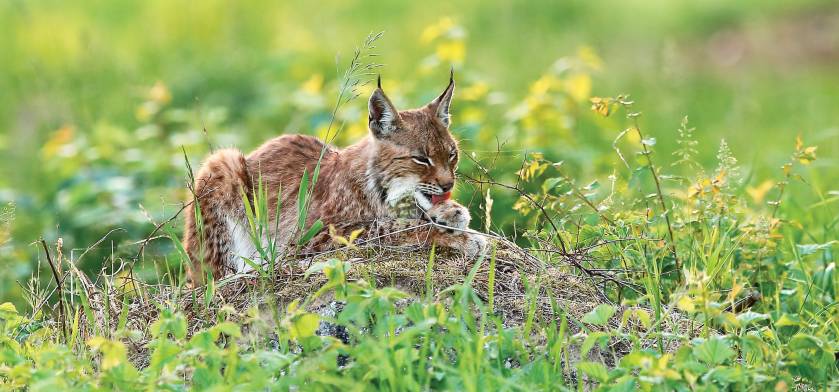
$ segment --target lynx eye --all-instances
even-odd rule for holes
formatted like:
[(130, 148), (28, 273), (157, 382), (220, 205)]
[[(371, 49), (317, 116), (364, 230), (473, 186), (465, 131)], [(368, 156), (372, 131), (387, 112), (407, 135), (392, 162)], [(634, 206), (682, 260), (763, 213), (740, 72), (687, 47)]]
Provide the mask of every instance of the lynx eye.
[(430, 158), (422, 156), (412, 156), (412, 159), (415, 163), (426, 166), (426, 167), (433, 166), (433, 163)]
[(457, 151), (454, 151), (454, 150), (450, 152), (450, 161), (455, 161), (453, 160), (457, 159)]

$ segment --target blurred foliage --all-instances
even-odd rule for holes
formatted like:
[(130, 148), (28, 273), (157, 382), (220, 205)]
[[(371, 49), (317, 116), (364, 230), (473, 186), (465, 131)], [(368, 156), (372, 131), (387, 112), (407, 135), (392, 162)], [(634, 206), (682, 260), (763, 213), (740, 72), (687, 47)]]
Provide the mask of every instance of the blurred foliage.
[[(837, 236), (839, 106), (839, 7), (832, 1), (569, 1), (421, 3), (344, 2), (122, 1), (93, 0), (76, 2), (11, 0), (0, 3), (0, 258), (0, 297), (19, 306), (46, 295), (41, 285), (17, 283), (47, 276), (46, 260), (36, 240), (42, 236), (85, 272), (112, 271), (138, 253), (138, 243), (179, 209), (186, 196), (184, 154), (195, 168), (211, 149), (234, 145), (245, 151), (280, 133), (325, 134), (340, 84), (341, 70), (359, 41), (370, 31), (386, 31), (377, 45), (384, 87), (398, 108), (409, 108), (429, 102), (444, 86), (451, 66), (458, 82), (453, 108), (454, 130), (464, 150), (457, 198), (471, 208), (476, 223), (526, 244), (585, 246), (599, 239), (638, 238), (635, 242), (600, 248), (595, 267), (621, 271), (641, 289), (607, 288), (611, 299), (652, 307), (675, 306), (704, 325), (702, 336), (671, 355), (638, 349), (609, 372), (599, 363), (580, 362), (577, 369), (596, 382), (655, 388), (731, 387), (762, 383), (782, 391), (802, 379), (817, 385), (837, 376), (829, 357), (837, 351), (835, 247)], [(21, 367), (12, 382), (62, 383), (48, 371), (27, 373), (33, 362), (44, 369), (65, 362), (86, 370), (94, 356), (77, 357), (44, 329), (48, 349), (39, 355), (20, 336), (20, 326), (40, 322), (41, 312), (27, 319), (6, 303), (2, 307), (4, 356)], [(175, 311), (168, 313), (154, 326), (162, 354), (187, 345), (214, 359), (239, 355), (238, 346), (216, 347), (219, 336), (237, 336), (239, 327), (222, 323), (186, 343)], [(84, 344), (99, 355), (100, 385), (138, 377), (119, 342), (96, 337)], [(548, 366), (543, 358), (515, 371), (475, 354), (475, 368), (454, 371), (439, 357), (440, 377), (494, 371), (493, 387), (515, 373), (534, 387), (553, 384), (537, 375)], [(245, 355), (242, 373), (227, 372), (228, 381), (248, 378), (261, 361), (271, 361), (281, 373), (294, 364), (333, 366), (339, 351), (326, 347), (307, 364), (306, 358), (260, 351)], [(337, 112), (341, 130), (335, 144), (346, 145), (366, 135), (366, 99), (370, 86), (361, 86), (361, 96)], [(180, 261), (169, 241), (152, 241), (134, 272), (145, 279), (159, 278), (152, 264), (177, 266)], [(311, 318), (297, 308), (289, 310), (282, 329), (293, 340), (310, 337)], [(764, 299), (755, 311), (737, 314), (726, 308), (754, 289)], [(481, 333), (446, 326), (456, 339), (482, 348)], [(180, 362), (218, 376), (218, 362), (199, 363), (186, 353)], [(152, 383), (168, 366), (162, 363), (139, 376)], [(494, 339), (515, 346), (512, 332), (503, 329)], [(354, 287), (377, 292), (386, 308), (394, 299), (371, 287)], [(404, 361), (413, 344), (389, 352)], [(517, 346), (510, 355), (530, 356), (537, 352)], [(78, 370), (77, 379), (94, 377), (90, 371)], [(465, 378), (442, 386), (463, 386)], [(593, 313), (587, 323), (604, 317)]]
[[(761, 200), (771, 183), (750, 181), (771, 174), (797, 133), (819, 146), (821, 159), (811, 165), (811, 184), (821, 189), (836, 181), (835, 154), (839, 147), (836, 113), (838, 76), (834, 71), (837, 8), (827, 2), (668, 2), (662, 1), (493, 3), (469, 1), (452, 4), (381, 4), (374, 1), (302, 3), (207, 1), (198, 6), (186, 1), (110, 2), (7, 1), (0, 5), (0, 46), (5, 49), (0, 68), (0, 202), (14, 202), (17, 213), (3, 262), (12, 267), (0, 272), (0, 297), (20, 298), (19, 280), (27, 278), (40, 256), (30, 244), (42, 235), (52, 243), (60, 237), (75, 257), (106, 236), (80, 263), (87, 270), (98, 269), (105, 261), (129, 255), (153, 225), (176, 211), (185, 195), (183, 148), (195, 166), (211, 148), (234, 145), (248, 151), (270, 137), (283, 133), (324, 134), (341, 74), (336, 69), (368, 31), (387, 31), (379, 46), (384, 86), (399, 108), (415, 107), (431, 99), (444, 86), (447, 68), (454, 65), (459, 83), (454, 107), (456, 132), (466, 153), (509, 179), (529, 152), (538, 152), (555, 161), (563, 161), (565, 175), (604, 182), (620, 164), (610, 148), (617, 124), (588, 112), (588, 96), (630, 92), (647, 114), (641, 119), (663, 152), (679, 148), (673, 131), (688, 114), (697, 144), (714, 146), (722, 137), (744, 163), (745, 188)], [(345, 146), (366, 134), (366, 105), (362, 96), (337, 113), (344, 126), (336, 142)], [(493, 221), (497, 229), (513, 234), (515, 194), (496, 194)], [(483, 198), (462, 180), (459, 197), (476, 211)], [(695, 161), (707, 164), (715, 159), (712, 148), (696, 148)], [(819, 199), (794, 198), (793, 206), (801, 210)], [(476, 166), (466, 160), (460, 171), (475, 174)], [(790, 43), (787, 34), (806, 34)]]

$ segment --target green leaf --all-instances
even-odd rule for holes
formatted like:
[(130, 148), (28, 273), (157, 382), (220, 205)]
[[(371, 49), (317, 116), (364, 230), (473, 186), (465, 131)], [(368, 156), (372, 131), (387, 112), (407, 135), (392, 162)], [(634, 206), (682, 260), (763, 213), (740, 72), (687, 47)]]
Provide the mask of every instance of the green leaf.
[(150, 330), (153, 337), (159, 338), (166, 337), (167, 333), (171, 333), (175, 339), (182, 339), (186, 336), (187, 330), (187, 324), (184, 316), (180, 313), (174, 313), (169, 309), (163, 309), (158, 319), (151, 325)]
[(312, 225), (304, 234), (299, 240), (297, 244), (301, 246), (306, 244), (316, 235), (321, 231), (324, 225), (321, 219), (319, 219), (312, 224)]
[(741, 338), (739, 344), (742, 350), (744, 357), (751, 356), (759, 360), (764, 357), (764, 352), (769, 352), (769, 346), (761, 339), (756, 331), (752, 331)]
[(581, 346), (581, 355), (584, 356), (591, 350), (596, 343), (600, 343), (601, 347), (605, 344), (608, 334), (603, 332), (595, 331), (589, 334), (583, 342)]
[(304, 168), (304, 172), (303, 173), (298, 191), (298, 227), (301, 231), (304, 228), (307, 217), (307, 207), (308, 185), (309, 179), (307, 169)]
[(789, 348), (793, 350), (821, 350), (821, 341), (814, 337), (813, 336), (799, 333), (792, 337), (789, 342)]
[(304, 313), (294, 317), (292, 321), (290, 331), (292, 338), (298, 339), (313, 336), (319, 325), (319, 319), (318, 315), (311, 313)]
[(633, 317), (638, 320), (645, 329), (650, 329), (651, 323), (650, 315), (645, 309), (638, 308), (633, 309), (631, 308), (624, 311), (621, 320), (621, 327), (625, 326), (629, 320)]
[(209, 307), (215, 295), (215, 279), (208, 279), (205, 289), (204, 302), (204, 307)]
[(16, 307), (10, 302), (6, 302), (0, 305), (0, 342), (2, 342), (2, 333), (6, 328), (11, 329), (15, 328), (18, 325), (23, 322), (24, 318), (18, 314)]
[(564, 181), (564, 179), (560, 177), (556, 177), (552, 178), (549, 178), (544, 181), (542, 185), (542, 191), (546, 193), (550, 191), (555, 187), (560, 184)]
[(182, 351), (181, 347), (167, 340), (159, 340), (154, 345), (154, 350), (150, 357), (149, 368), (155, 371), (159, 371), (169, 363), (177, 359), (177, 355)]
[(619, 363), (621, 367), (626, 368), (637, 368), (642, 366), (646, 362), (650, 359), (650, 354), (646, 352), (638, 351), (633, 351), (628, 354), (622, 357)]
[(621, 377), (620, 379), (614, 381), (613, 385), (607, 390), (610, 392), (632, 392), (637, 390), (636, 386), (636, 380), (630, 375)]
[(595, 242), (603, 237), (603, 231), (601, 227), (595, 226), (583, 226), (578, 235), (581, 244), (594, 244)]
[(215, 329), (210, 330), (203, 330), (196, 333), (190, 338), (188, 345), (189, 348), (203, 350), (212, 350), (215, 346), (215, 342), (219, 336), (219, 332)]
[(710, 365), (716, 365), (721, 364), (730, 358), (735, 354), (724, 339), (718, 337), (714, 337), (707, 340), (694, 348), (693, 353), (696, 358)]
[(712, 380), (718, 384), (727, 385), (743, 381), (743, 373), (741, 369), (733, 367), (718, 367), (710, 370), (703, 378), (703, 380)]
[(6, 302), (1, 304), (0, 305), (0, 316), (6, 317), (12, 315), (17, 315), (18, 313), (17, 309), (16, 309), (15, 305), (10, 302)]
[(312, 186), (314, 187), (318, 180), (320, 171), (323, 153), (323, 151), (313, 171), (312, 180)]
[(609, 320), (615, 312), (615, 307), (607, 304), (601, 304), (594, 309), (583, 316), (582, 321), (586, 323), (601, 326), (605, 326)]
[(800, 244), (796, 245), (799, 255), (802, 256), (813, 254), (820, 250), (827, 249), (834, 245), (838, 241), (834, 240), (821, 244)]
[(641, 187), (645, 184), (649, 183), (651, 177), (649, 169), (646, 168), (647, 163), (645, 159), (641, 159), (638, 163), (642, 166), (633, 169), (632, 173), (630, 177), (628, 186), (632, 189), (642, 189)]
[(765, 314), (748, 311), (749, 312), (742, 313), (737, 315), (737, 319), (741, 324), (743, 327), (749, 326), (748, 325), (757, 321), (769, 319), (769, 316)]
[(102, 353), (102, 359), (101, 366), (103, 370), (108, 370), (127, 362), (127, 350), (123, 343), (115, 340), (109, 340), (103, 337), (92, 337), (87, 343), (90, 347), (99, 352)]
[(634, 309), (634, 314), (645, 328), (649, 329), (652, 325), (650, 315), (646, 310), (638, 308), (640, 309)]
[(324, 261), (320, 262), (316, 262), (311, 265), (305, 272), (304, 275), (304, 279), (307, 279), (311, 274), (322, 271), (328, 267), (329, 267), (328, 262)]
[(240, 193), (242, 200), (243, 205), (245, 208), (246, 218), (248, 222), (249, 232), (252, 234), (257, 232), (257, 219), (255, 213), (254, 207), (252, 205), (244, 188), (240, 186)]
[(233, 322), (229, 321), (225, 321), (220, 323), (213, 327), (213, 329), (219, 332), (229, 336), (235, 338), (241, 337), (241, 331), (239, 325)]
[(608, 381), (609, 377), (608, 372), (604, 365), (596, 362), (585, 361), (578, 363), (577, 367), (580, 371), (599, 382), (604, 383)]
[(783, 327), (800, 326), (801, 322), (799, 316), (791, 314), (783, 313), (779, 319), (779, 320), (774, 323), (776, 327)]

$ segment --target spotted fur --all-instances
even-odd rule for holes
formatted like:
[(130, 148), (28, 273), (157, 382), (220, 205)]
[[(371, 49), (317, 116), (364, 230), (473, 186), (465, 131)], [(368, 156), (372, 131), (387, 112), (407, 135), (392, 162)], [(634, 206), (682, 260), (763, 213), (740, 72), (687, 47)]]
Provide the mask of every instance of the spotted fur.
[[(342, 149), (326, 145), (314, 137), (299, 135), (285, 135), (270, 140), (246, 156), (234, 149), (220, 150), (209, 156), (197, 173), (194, 190), (202, 221), (199, 225), (194, 214), (187, 214), (184, 246), (191, 260), (188, 271), (192, 282), (202, 281), (209, 271), (216, 279), (230, 272), (241, 272), (247, 269), (242, 257), (260, 261), (244, 229), (247, 225), (241, 196), (251, 199), (258, 180), (267, 188), (270, 222), (279, 213), (279, 227), (270, 235), (282, 244), (292, 243), (300, 234), (297, 229), (297, 201), (302, 172), (312, 173), (323, 150), (318, 182), (312, 191), (306, 226), (320, 219), (328, 226), (348, 228), (399, 217), (431, 221), (450, 227), (465, 228), (469, 222), (469, 211), (452, 199), (433, 206), (430, 197), (450, 191), (454, 185), (458, 156), (457, 143), (449, 131), (449, 108), (454, 88), (453, 78), (444, 92), (428, 105), (418, 109), (398, 111), (379, 86), (369, 99), (369, 136), (352, 145)], [(406, 243), (420, 244), (433, 242), (472, 254), (483, 247), (482, 239), (471, 235), (430, 229), (423, 229), (407, 236)], [(414, 201), (414, 208), (406, 214), (404, 199)], [(329, 241), (313, 242), (327, 247)], [(278, 196), (281, 208), (275, 212)]]

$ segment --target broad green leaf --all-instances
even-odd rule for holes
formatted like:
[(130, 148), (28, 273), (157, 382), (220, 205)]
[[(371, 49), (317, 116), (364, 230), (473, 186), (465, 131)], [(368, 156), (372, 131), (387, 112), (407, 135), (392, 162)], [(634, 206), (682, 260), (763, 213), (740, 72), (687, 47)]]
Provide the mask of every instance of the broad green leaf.
[(799, 255), (804, 256), (816, 253), (817, 251), (829, 248), (838, 242), (834, 240), (821, 244), (798, 244), (796, 245)]
[(695, 312), (696, 307), (694, 302), (692, 298), (687, 295), (682, 295), (677, 302), (676, 305), (679, 309), (688, 313), (691, 313)]
[(821, 341), (814, 337), (810, 335), (799, 333), (794, 336), (790, 339), (789, 344), (790, 349), (795, 350), (821, 350), (822, 345)]
[(124, 363), (127, 361), (127, 352), (126, 348), (122, 342), (107, 339), (103, 337), (92, 337), (87, 343), (90, 347), (102, 354), (102, 360), (101, 365), (103, 370), (108, 370)]
[(169, 363), (175, 360), (177, 355), (182, 351), (182, 348), (168, 340), (159, 340), (154, 345), (154, 350), (150, 357), (149, 368), (159, 372), (160, 370)]
[(217, 331), (229, 336), (235, 338), (241, 337), (241, 331), (239, 325), (233, 322), (229, 321), (225, 321), (220, 323), (213, 327)]
[(583, 342), (581, 346), (581, 355), (586, 356), (593, 346), (599, 342), (602, 346), (607, 340), (608, 334), (603, 332), (595, 331), (589, 334)]
[(651, 326), (651, 322), (650, 313), (643, 309), (634, 309), (634, 314), (645, 328), (649, 329)]
[(779, 320), (774, 323), (776, 327), (799, 326), (801, 323), (800, 318), (796, 315), (785, 313), (783, 313), (779, 319)]
[(7, 302), (0, 304), (0, 316), (4, 317), (4, 318), (8, 315), (17, 315), (18, 313), (16, 307), (10, 302)]
[(712, 337), (694, 348), (693, 353), (696, 358), (710, 365), (716, 365), (721, 364), (730, 358), (735, 354), (724, 339), (717, 337)]
[(717, 367), (710, 370), (703, 378), (706, 382), (711, 381), (725, 386), (743, 381), (743, 373), (741, 369), (736, 367)]
[(648, 329), (651, 324), (650, 314), (646, 310), (639, 308), (625, 310), (622, 316), (621, 321), (621, 327), (625, 326), (629, 320), (633, 317), (639, 321), (644, 328)]
[(577, 368), (582, 372), (597, 381), (604, 383), (608, 381), (609, 377), (608, 372), (605, 366), (601, 364), (596, 362), (585, 361), (577, 364)]
[(583, 316), (582, 321), (586, 323), (601, 326), (605, 326), (609, 320), (615, 312), (615, 307), (607, 304), (601, 304), (594, 309)]
[(643, 185), (648, 183), (651, 179), (651, 175), (649, 170), (646, 166), (646, 162), (645, 158), (640, 160), (644, 162), (639, 162), (640, 167), (636, 167), (632, 172), (629, 182), (628, 186), (633, 189), (642, 189)]
[(314, 335), (319, 325), (319, 319), (318, 315), (311, 313), (305, 313), (295, 317), (292, 321), (290, 333), (292, 337), (296, 339), (305, 338)]
[(617, 380), (613, 381), (613, 385), (610, 386), (608, 390), (610, 392), (632, 392), (637, 390), (637, 384), (634, 378), (630, 375), (626, 375)]
[(743, 327), (745, 327), (752, 323), (757, 322), (755, 321), (765, 320), (769, 319), (769, 316), (765, 314), (748, 311), (749, 312), (742, 313), (737, 315), (737, 319), (739, 320)]
[(744, 357), (751, 356), (759, 360), (763, 358), (765, 353), (769, 351), (769, 346), (759, 336), (756, 331), (749, 332), (741, 339), (739, 344), (742, 349)]
[(171, 333), (175, 339), (182, 339), (186, 336), (187, 328), (187, 324), (184, 316), (180, 313), (174, 313), (168, 309), (164, 309), (158, 319), (151, 325), (150, 329), (152, 336), (158, 338), (165, 337), (167, 333)]
[(542, 191), (546, 193), (550, 191), (559, 184), (563, 182), (565, 180), (564, 179), (560, 177), (557, 177), (553, 178), (549, 178), (545, 180), (542, 184)]
[(215, 342), (218, 338), (219, 334), (217, 330), (213, 329), (212, 332), (205, 330), (195, 333), (189, 340), (188, 347), (201, 350), (212, 350), (215, 346)]
[(583, 226), (578, 235), (579, 240), (581, 244), (592, 244), (599, 239), (603, 238), (603, 232), (602, 228), (595, 226)]
[(620, 366), (626, 368), (637, 368), (641, 367), (646, 363), (650, 361), (651, 354), (647, 352), (641, 351), (633, 351), (628, 354), (624, 356), (620, 359)]
[(304, 278), (308, 278), (312, 273), (314, 273), (322, 271), (326, 268), (328, 267), (328, 266), (327, 262), (323, 261), (324, 262), (316, 262), (311, 265), (305, 272), (304, 274)]

